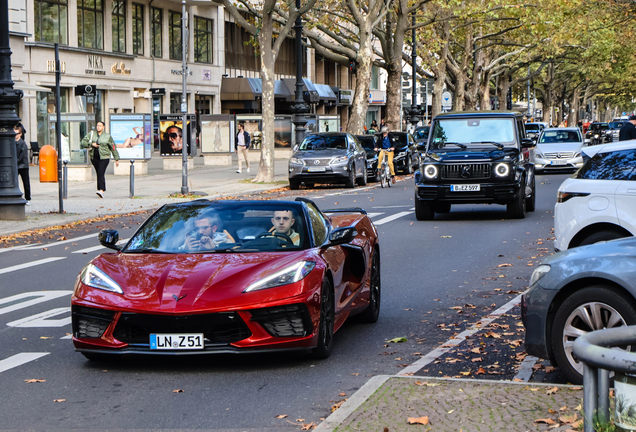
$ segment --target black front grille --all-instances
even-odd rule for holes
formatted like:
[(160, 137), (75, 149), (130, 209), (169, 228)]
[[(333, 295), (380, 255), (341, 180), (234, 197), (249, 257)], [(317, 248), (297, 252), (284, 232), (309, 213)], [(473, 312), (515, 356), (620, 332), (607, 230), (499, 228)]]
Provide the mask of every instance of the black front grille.
[(114, 311), (105, 310), (80, 306), (72, 306), (72, 319), (74, 336), (78, 338), (100, 338), (104, 333), (111, 322), (115, 313)]
[(259, 323), (267, 330), (269, 334), (275, 337), (303, 337), (312, 333), (312, 325), (308, 310), (305, 304), (295, 304), (254, 310), (250, 311), (252, 315), (251, 320)]
[(203, 333), (206, 347), (221, 344), (228, 344), (242, 340), (251, 336), (250, 330), (237, 313), (223, 313), (177, 316), (173, 316), (127, 313), (122, 313), (113, 334), (116, 339), (129, 344), (149, 346), (149, 340), (150, 334), (167, 333)]
[(441, 166), (441, 178), (447, 180), (452, 180), (489, 179), (491, 176), (491, 164), (451, 164), (447, 165), (445, 164)]

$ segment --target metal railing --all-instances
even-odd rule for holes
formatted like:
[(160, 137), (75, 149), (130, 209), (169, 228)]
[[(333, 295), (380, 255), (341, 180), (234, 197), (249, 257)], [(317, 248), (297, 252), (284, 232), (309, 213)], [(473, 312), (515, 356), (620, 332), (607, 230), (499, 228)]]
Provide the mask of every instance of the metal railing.
[(636, 374), (636, 353), (609, 348), (619, 346), (636, 344), (636, 326), (626, 326), (618, 328), (606, 329), (590, 332), (576, 339), (573, 345), (573, 351), (577, 358), (584, 363), (584, 432), (594, 432), (593, 422), (595, 413), (600, 421), (609, 421), (609, 371)]

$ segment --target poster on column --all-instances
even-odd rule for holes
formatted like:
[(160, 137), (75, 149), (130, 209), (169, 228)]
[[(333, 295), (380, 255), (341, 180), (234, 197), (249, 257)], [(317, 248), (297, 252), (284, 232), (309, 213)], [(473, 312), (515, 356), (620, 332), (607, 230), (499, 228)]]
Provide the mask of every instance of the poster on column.
[(151, 123), (149, 114), (129, 115), (125, 115), (110, 114), (110, 134), (114, 141), (121, 160), (143, 160), (150, 159), (151, 155)]
[(160, 122), (159, 130), (160, 140), (160, 152), (161, 156), (181, 156), (184, 142), (186, 143), (188, 156), (196, 156), (192, 154), (192, 148), (191, 143), (196, 141), (196, 126), (195, 115), (188, 114), (185, 134), (183, 133), (182, 120), (181, 115), (160, 115)]
[(200, 119), (201, 123), (201, 149), (203, 154), (216, 153), (228, 153), (234, 151), (233, 141), (234, 133), (234, 116), (230, 115), (202, 115)]

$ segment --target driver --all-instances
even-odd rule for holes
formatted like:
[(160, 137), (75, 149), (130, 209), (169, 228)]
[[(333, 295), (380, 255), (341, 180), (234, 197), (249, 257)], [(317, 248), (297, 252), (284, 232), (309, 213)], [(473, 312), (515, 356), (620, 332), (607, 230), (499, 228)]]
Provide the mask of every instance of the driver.
[(220, 243), (234, 243), (235, 241), (227, 231), (223, 231), (220, 220), (216, 214), (212, 213), (204, 213), (197, 218), (194, 222), (194, 229), (186, 233), (185, 244), (179, 249), (186, 249), (192, 251), (216, 249)]
[(276, 233), (285, 235), (289, 237), (296, 246), (300, 244), (300, 235), (295, 231), (292, 228), (295, 222), (295, 219), (291, 210), (278, 210), (274, 212), (274, 215), (271, 220), (273, 227), (268, 231), (271, 233)]

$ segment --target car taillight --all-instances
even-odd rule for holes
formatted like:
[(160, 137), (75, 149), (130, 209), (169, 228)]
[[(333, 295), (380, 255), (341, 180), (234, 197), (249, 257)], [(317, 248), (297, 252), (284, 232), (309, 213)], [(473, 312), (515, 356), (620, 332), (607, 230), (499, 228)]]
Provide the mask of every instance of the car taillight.
[(563, 192), (559, 191), (557, 197), (557, 203), (563, 203), (574, 197), (584, 197), (590, 195), (590, 193), (583, 193), (567, 192)]

